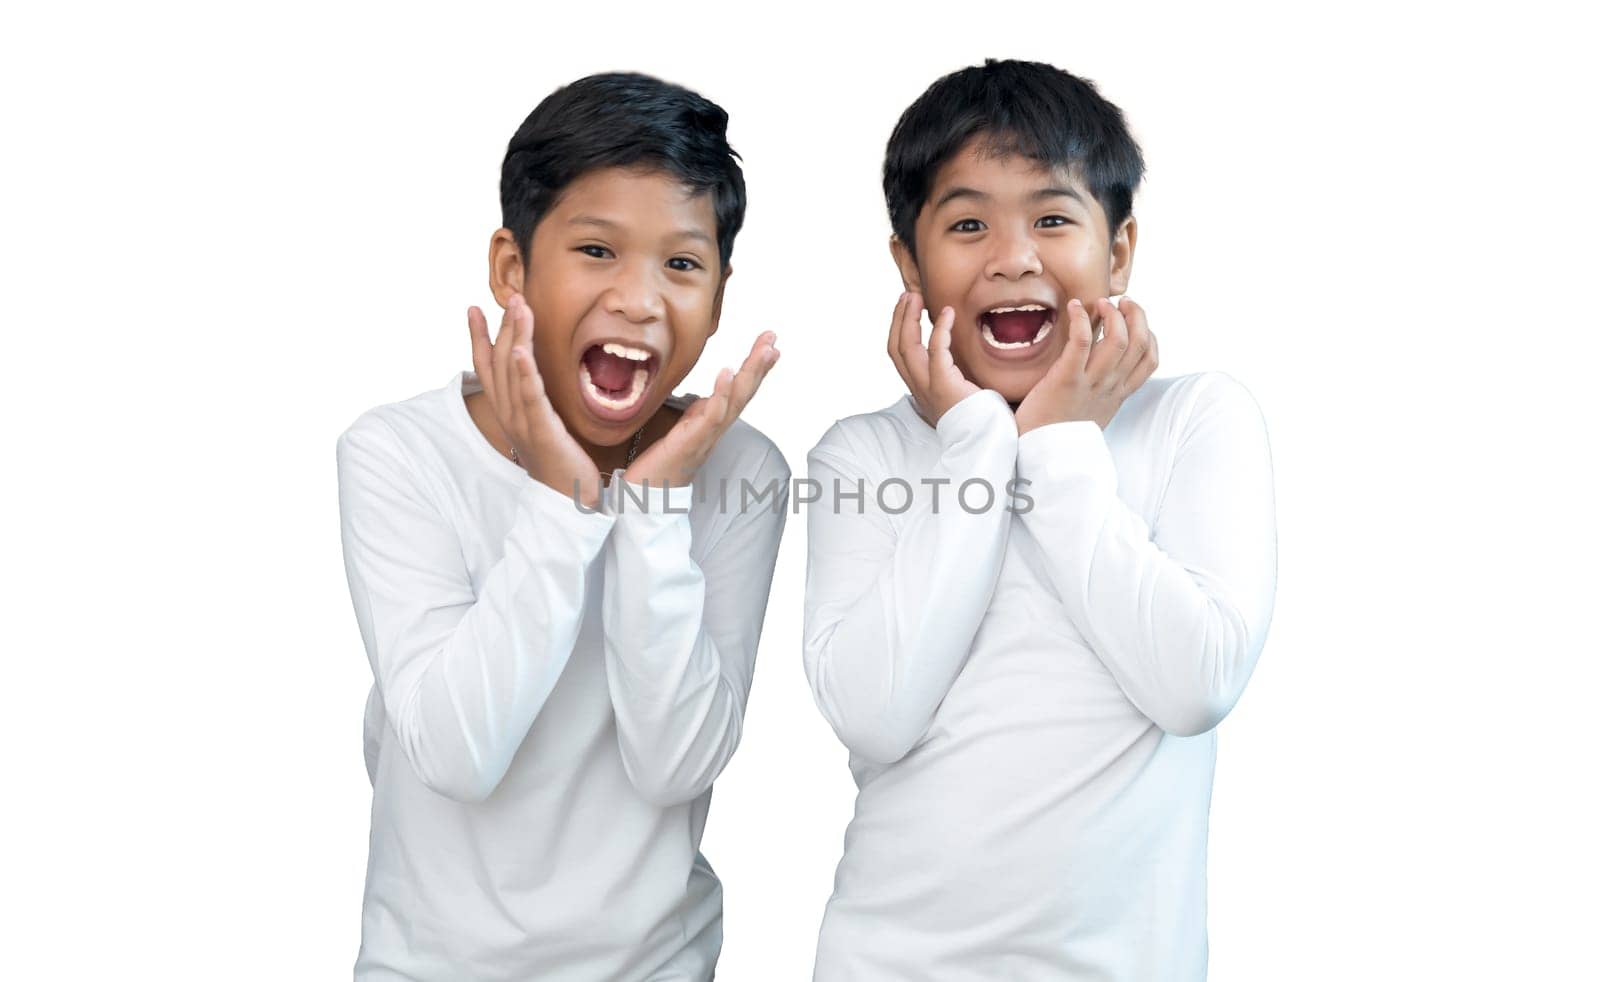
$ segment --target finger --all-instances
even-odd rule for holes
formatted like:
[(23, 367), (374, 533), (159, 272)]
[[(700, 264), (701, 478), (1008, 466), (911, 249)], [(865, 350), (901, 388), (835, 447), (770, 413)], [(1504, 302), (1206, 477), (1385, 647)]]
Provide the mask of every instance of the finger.
[(1101, 318), (1103, 335), (1099, 343), (1095, 345), (1086, 368), (1086, 373), (1096, 386), (1115, 386), (1126, 373), (1128, 367), (1122, 364), (1129, 348), (1129, 334), (1127, 324), (1120, 311), (1105, 297), (1096, 301), (1096, 308)]
[(921, 320), (924, 309), (921, 296), (913, 291), (909, 296), (907, 305), (902, 315), (899, 334), (899, 350), (915, 395), (926, 393), (929, 385), (929, 365), (928, 352), (921, 342)]
[(554, 411), (548, 402), (547, 393), (530, 345), (517, 345), (513, 351), (513, 374), (519, 381), (524, 374), (528, 377), (526, 392), (519, 390), (524, 408), (530, 413), (535, 412)]
[(1124, 395), (1131, 393), (1137, 390), (1151, 378), (1157, 366), (1157, 361), (1153, 348), (1147, 348), (1123, 383)]
[(888, 333), (887, 352), (892, 361), (898, 365), (899, 358), (898, 353), (898, 332), (904, 308), (908, 300), (907, 292), (902, 292), (898, 299), (892, 315), (890, 329)]
[(486, 319), (481, 309), (476, 306), (469, 306), (467, 315), (472, 347), (472, 357), (474, 370), (489, 397), (492, 405), (494, 399), (492, 371), (493, 347), (488, 335), (488, 329)]
[(726, 415), (732, 389), (734, 373), (731, 369), (721, 368), (717, 374), (711, 395), (703, 400), (705, 408), (700, 419), (707, 428), (714, 428), (719, 426)]
[(896, 369), (909, 388), (914, 386), (901, 353), (899, 341), (906, 308), (910, 301), (910, 293), (902, 292), (893, 313), (887, 344), (887, 352)]
[(519, 297), (515, 293), (507, 303), (503, 313), (502, 324), (495, 338), (493, 357), (493, 373), (496, 391), (501, 394), (508, 408), (513, 399), (515, 391), (511, 384), (512, 376), (511, 370), (512, 352), (515, 345), (515, 313)]
[(930, 366), (931, 373), (940, 373), (946, 375), (956, 370), (951, 351), (952, 337), (955, 312), (952, 307), (947, 306), (942, 309), (939, 317), (933, 326), (928, 345)]
[(775, 347), (776, 334), (770, 331), (761, 334), (732, 382), (728, 416), (729, 420), (738, 417), (755, 393), (777, 359), (778, 353)]
[(524, 303), (519, 303), (515, 318), (516, 324), (515, 345), (527, 367), (532, 373), (538, 383), (537, 388), (541, 395), (543, 391), (542, 378), (538, 378), (537, 365), (533, 355), (533, 340), (534, 326), (531, 308)]
[(528, 310), (525, 304), (517, 303), (512, 312), (511, 354), (510, 375), (516, 386), (517, 397), (513, 410), (514, 416), (523, 427), (540, 418), (538, 411), (539, 400), (537, 371), (531, 356), (531, 347), (528, 342)]
[(1125, 398), (1138, 389), (1152, 376), (1157, 363), (1154, 348), (1146, 346), (1136, 359), (1131, 355), (1126, 361), (1134, 362), (1117, 384), (1115, 391), (1119, 398)]
[[(1154, 336), (1148, 326), (1148, 321), (1142, 307), (1124, 296), (1117, 305), (1128, 327), (1130, 348), (1130, 355), (1124, 359), (1129, 363), (1128, 374), (1129, 378), (1145, 370), (1145, 361), (1153, 358)], [(1142, 384), (1143, 378), (1133, 383), (1130, 390)]]
[(519, 385), (518, 389), (519, 401), (523, 415), (531, 415), (545, 402), (541, 380), (530, 353), (519, 347), (514, 351), (515, 371)]
[(1135, 302), (1124, 297), (1122, 301), (1122, 307), (1132, 329), (1136, 327), (1147, 348), (1141, 360), (1139, 371), (1141, 375), (1134, 388), (1140, 386), (1152, 376), (1159, 366), (1159, 344), (1156, 334), (1149, 328), (1147, 315), (1142, 307)]
[(1061, 355), (1051, 369), (1052, 375), (1058, 372), (1064, 376), (1083, 375), (1095, 345), (1094, 339), (1095, 331), (1088, 312), (1080, 300), (1074, 298), (1067, 304), (1067, 341)]

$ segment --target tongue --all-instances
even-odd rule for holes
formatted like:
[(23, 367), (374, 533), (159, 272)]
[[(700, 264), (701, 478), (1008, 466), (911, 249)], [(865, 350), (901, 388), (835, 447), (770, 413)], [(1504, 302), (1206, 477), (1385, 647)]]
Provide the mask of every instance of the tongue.
[(589, 348), (585, 355), (583, 361), (589, 372), (591, 380), (597, 387), (615, 392), (625, 391), (631, 388), (634, 370), (638, 363), (622, 357), (604, 352), (599, 346)]
[(1003, 343), (1012, 343), (1032, 340), (1043, 325), (1048, 312), (1042, 311), (1016, 311), (986, 314), (986, 320), (995, 339)]

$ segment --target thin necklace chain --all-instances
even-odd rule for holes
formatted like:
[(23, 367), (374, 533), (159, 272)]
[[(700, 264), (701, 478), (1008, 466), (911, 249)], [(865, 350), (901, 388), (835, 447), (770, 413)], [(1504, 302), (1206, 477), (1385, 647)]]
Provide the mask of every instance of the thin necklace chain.
[[(624, 469), (633, 462), (638, 452), (644, 429), (643, 425), (633, 436), (624, 464)], [(519, 457), (514, 446), (510, 449), (510, 460), (520, 466)]]

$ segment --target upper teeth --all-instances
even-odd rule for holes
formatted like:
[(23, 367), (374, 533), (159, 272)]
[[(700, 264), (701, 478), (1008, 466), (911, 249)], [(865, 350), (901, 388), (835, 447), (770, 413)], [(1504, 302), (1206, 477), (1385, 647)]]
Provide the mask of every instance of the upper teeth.
[(636, 361), (648, 361), (652, 354), (646, 350), (634, 348), (615, 342), (607, 342), (602, 345), (602, 352)]
[(1026, 304), (1018, 307), (998, 307), (992, 308), (987, 312), (993, 314), (1024, 311), (1043, 311), (1048, 308), (1038, 304)]

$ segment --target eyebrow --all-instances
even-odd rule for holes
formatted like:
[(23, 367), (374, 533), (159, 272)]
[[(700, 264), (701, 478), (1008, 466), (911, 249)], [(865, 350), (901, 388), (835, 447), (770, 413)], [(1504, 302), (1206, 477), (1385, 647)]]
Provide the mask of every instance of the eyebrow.
[[(990, 200), (990, 195), (970, 187), (959, 186), (949, 190), (939, 197), (934, 206), (935, 211), (954, 200), (968, 198), (980, 201)], [(1086, 206), (1084, 199), (1076, 190), (1069, 187), (1057, 187), (1053, 186), (1036, 190), (1028, 197), (1033, 201), (1054, 197), (1068, 197)]]
[[(596, 216), (584, 215), (578, 215), (569, 220), (569, 225), (587, 225), (614, 232), (620, 230), (619, 224), (613, 221)], [(708, 246), (715, 246), (716, 244), (712, 237), (699, 229), (689, 228), (684, 228), (678, 230), (671, 235), (675, 238), (684, 238), (698, 240)]]

